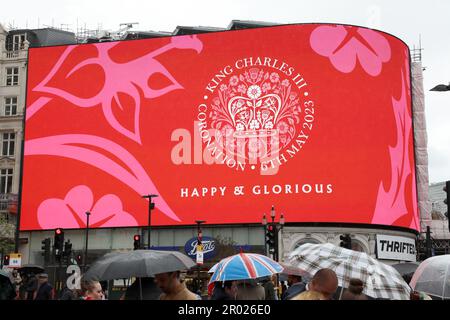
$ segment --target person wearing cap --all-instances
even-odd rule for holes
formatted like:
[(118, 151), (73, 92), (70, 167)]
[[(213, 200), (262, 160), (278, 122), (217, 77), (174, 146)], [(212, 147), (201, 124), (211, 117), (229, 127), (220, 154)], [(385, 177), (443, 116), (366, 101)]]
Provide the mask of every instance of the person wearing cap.
[(54, 298), (54, 292), (53, 288), (48, 282), (48, 274), (44, 273), (40, 273), (42, 274), (38, 274), (37, 278), (38, 280), (38, 284), (37, 289), (34, 294), (34, 300), (53, 300)]

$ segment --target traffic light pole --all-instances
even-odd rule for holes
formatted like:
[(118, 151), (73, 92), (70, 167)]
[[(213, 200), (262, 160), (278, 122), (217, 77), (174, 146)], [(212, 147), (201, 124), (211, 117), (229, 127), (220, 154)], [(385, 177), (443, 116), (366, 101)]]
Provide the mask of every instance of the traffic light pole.
[(431, 231), (429, 226), (427, 226), (426, 229), (426, 254), (427, 258), (431, 257), (432, 255), (432, 246), (431, 235)]
[(148, 208), (148, 227), (147, 225), (148, 248), (146, 249), (151, 249), (151, 210), (154, 209), (155, 205), (152, 201), (152, 198), (158, 197), (158, 195), (154, 194), (148, 194), (141, 197), (144, 198), (148, 199), (149, 203)]

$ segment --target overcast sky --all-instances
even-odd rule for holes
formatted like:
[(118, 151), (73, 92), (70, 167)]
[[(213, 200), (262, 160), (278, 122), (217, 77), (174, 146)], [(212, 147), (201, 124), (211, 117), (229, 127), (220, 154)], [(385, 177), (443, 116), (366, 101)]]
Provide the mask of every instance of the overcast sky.
[(138, 22), (137, 30), (173, 31), (177, 25), (190, 26), (209, 26), (226, 28), (232, 20), (250, 20), (283, 23), (326, 22), (352, 24), (375, 28), (392, 34), (404, 40), (411, 48), (419, 45), (419, 36), (424, 49), (422, 63), (426, 69), (424, 73), (425, 102), (428, 136), (429, 174), (430, 182), (438, 182), (450, 179), (450, 92), (432, 92), (428, 90), (437, 84), (450, 82), (450, 0), (402, 0), (396, 1), (386, 0), (360, 1), (354, 0), (296, 0), (232, 0), (222, 1), (210, 0), (206, 1), (166, 0), (162, 1), (116, 0), (99, 1), (85, 0), (45, 0), (35, 1), (16, 0), (2, 2), (0, 13), (0, 21), (5, 27), (13, 26), (17, 28), (33, 28), (49, 26), (69, 28), (73, 30), (85, 26), (89, 29), (101, 28), (113, 31), (119, 29), (120, 23)]

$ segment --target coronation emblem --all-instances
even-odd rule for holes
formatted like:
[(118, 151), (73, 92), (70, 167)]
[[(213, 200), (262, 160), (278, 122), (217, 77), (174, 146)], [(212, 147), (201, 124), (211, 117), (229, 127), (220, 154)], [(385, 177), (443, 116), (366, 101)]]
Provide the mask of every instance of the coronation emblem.
[[(259, 167), (263, 171), (270, 167), (278, 166), (285, 163), (299, 151), (308, 138), (313, 126), (314, 116), (314, 103), (309, 96), (306, 81), (293, 68), (284, 63), (257, 66), (257, 61), (263, 61), (259, 58), (255, 59), (250, 58), (250, 65), (246, 67), (238, 61), (232, 66), (228, 66), (213, 78), (207, 89), (213, 95), (204, 95), (206, 103), (201, 105), (206, 112), (207, 117), (204, 121), (199, 115), (201, 136), (213, 156), (219, 161), (233, 168), (244, 170), (248, 165), (252, 169)], [(214, 133), (205, 134), (202, 130), (213, 129)], [(211, 142), (214, 135), (214, 144)]]

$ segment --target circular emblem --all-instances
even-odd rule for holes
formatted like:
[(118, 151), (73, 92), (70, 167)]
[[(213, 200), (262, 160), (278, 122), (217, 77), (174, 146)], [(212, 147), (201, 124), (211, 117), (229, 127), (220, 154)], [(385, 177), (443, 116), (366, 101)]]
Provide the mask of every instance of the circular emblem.
[[(201, 133), (202, 139), (218, 163), (223, 163), (231, 167), (243, 170), (247, 167), (254, 169), (258, 167), (262, 170), (285, 163), (299, 151), (308, 138), (314, 122), (314, 104), (307, 90), (308, 83), (294, 68), (283, 62), (279, 62), (275, 59), (265, 57), (239, 60), (233, 65), (227, 66), (213, 77), (212, 81), (208, 85), (204, 99), (208, 100), (203, 104), (206, 117), (203, 121), (199, 114), (198, 120), (202, 120), (201, 131), (209, 129), (209, 134)], [(262, 63), (269, 60), (279, 63)], [(213, 148), (211, 140), (214, 136)]]

